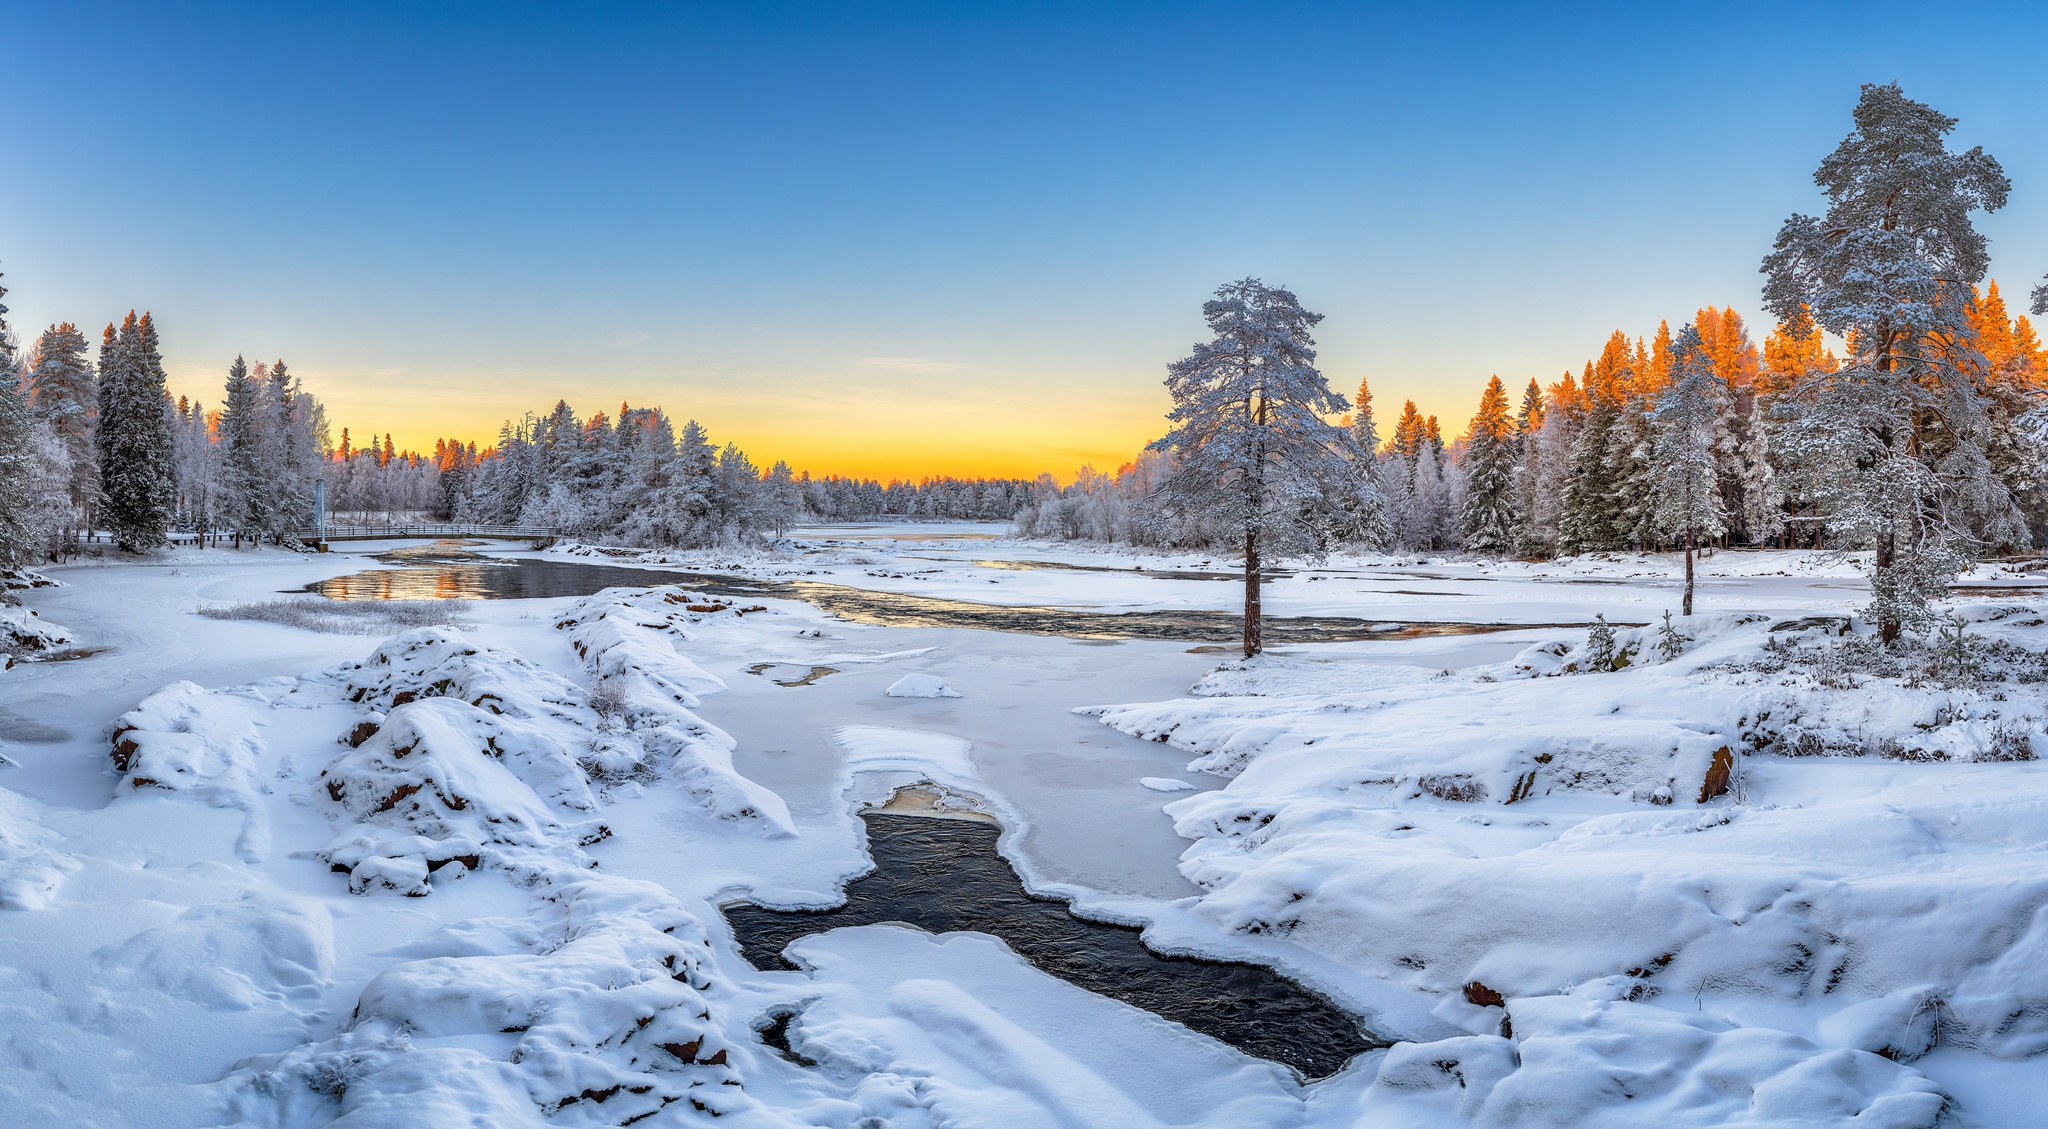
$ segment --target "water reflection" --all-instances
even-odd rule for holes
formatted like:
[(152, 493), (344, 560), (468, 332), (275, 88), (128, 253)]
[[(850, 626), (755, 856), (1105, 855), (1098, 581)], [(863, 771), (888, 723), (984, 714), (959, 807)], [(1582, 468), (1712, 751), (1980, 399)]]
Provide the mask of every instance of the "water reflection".
[[(639, 568), (568, 560), (525, 558), (489, 559), (443, 546), (431, 558), (386, 556), (409, 561), (406, 567), (366, 571), (309, 585), (307, 590), (342, 600), (520, 599), (586, 596), (611, 587), (675, 586), (731, 600), (800, 599), (844, 620), (877, 626), (981, 629), (1082, 639), (1227, 643), (1241, 637), (1242, 615), (1231, 611), (1188, 609), (1109, 613), (1083, 607), (1007, 606), (880, 591), (808, 580), (774, 581), (739, 576)], [(1483, 623), (1452, 621), (1388, 621), (1339, 616), (1269, 616), (1261, 619), (1265, 638), (1272, 643), (1391, 641), (1539, 629), (1584, 629), (1586, 623)]]

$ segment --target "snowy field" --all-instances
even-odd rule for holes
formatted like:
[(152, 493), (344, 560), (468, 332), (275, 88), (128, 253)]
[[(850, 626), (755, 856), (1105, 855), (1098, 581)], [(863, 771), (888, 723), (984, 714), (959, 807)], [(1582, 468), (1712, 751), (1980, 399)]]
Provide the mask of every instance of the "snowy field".
[[(1934, 654), (1887, 661), (1840, 621), (1868, 598), (1851, 562), (1809, 554), (1728, 552), (1706, 559), (1689, 640), (1666, 662), (1651, 628), (1622, 627), (1602, 671), (1579, 628), (1281, 646), (1251, 665), (1212, 645), (846, 622), (794, 598), (734, 599), (645, 586), (586, 596), (335, 610), (302, 586), (370, 568), (394, 545), (355, 544), (321, 556), (178, 548), (144, 562), (64, 566), (7, 613), (78, 657), (0, 671), (0, 1108), (7, 1124), (109, 1126), (721, 1125), (754, 1126), (2019, 1126), (2039, 1124), (2035, 1091), (2048, 1072), (2048, 809), (2046, 573), (1989, 565), (1966, 577), (1967, 672)], [(867, 864), (857, 810), (924, 780), (1000, 819), (1003, 851), (1032, 890), (1146, 929), (1153, 947), (1279, 967), (1397, 1043), (1308, 1086), (1283, 1068), (1040, 972), (992, 938), (876, 925), (814, 935), (790, 950), (804, 971), (756, 971), (741, 958), (717, 906), (738, 897), (783, 908), (828, 906)], [(777, 551), (643, 554), (563, 546), (548, 558), (842, 585), (912, 597), (1085, 612), (1232, 611), (1242, 594), (1224, 557), (1122, 553), (1001, 539), (1001, 525), (809, 527)], [(1679, 602), (1674, 556), (1531, 563), (1378, 558), (1305, 564), (1267, 586), (1268, 615), (1486, 624), (1655, 623)], [(320, 615), (247, 611), (278, 599), (323, 606)], [(787, 1015), (788, 1056), (756, 1034)]]

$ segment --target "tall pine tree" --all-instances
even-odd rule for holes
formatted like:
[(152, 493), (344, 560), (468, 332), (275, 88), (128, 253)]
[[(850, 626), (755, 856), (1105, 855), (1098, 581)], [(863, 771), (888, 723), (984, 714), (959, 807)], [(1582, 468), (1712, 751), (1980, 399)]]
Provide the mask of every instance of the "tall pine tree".
[(1305, 518), (1340, 484), (1351, 480), (1352, 436), (1326, 419), (1350, 407), (1317, 370), (1311, 330), (1322, 318), (1303, 309), (1292, 293), (1249, 278), (1221, 286), (1202, 312), (1214, 336), (1167, 370), (1173, 430), (1150, 446), (1172, 453), (1177, 465), (1155, 501), (1170, 519), (1231, 528), (1243, 550), (1245, 591), (1243, 651), (1249, 657), (1263, 650), (1259, 588), (1265, 555), (1317, 550), (1317, 532)]
[(1660, 533), (1682, 537), (1685, 562), (1685, 584), (1681, 614), (1693, 615), (1695, 556), (1699, 540), (1719, 537), (1725, 526), (1715, 447), (1717, 423), (1726, 410), (1727, 391), (1693, 324), (1686, 325), (1673, 347), (1672, 381), (1660, 398), (1655, 414), (1655, 526)]
[(1988, 267), (1987, 239), (1971, 225), (1972, 211), (1995, 211), (2005, 204), (2010, 185), (1997, 162), (1980, 148), (1953, 154), (1943, 141), (1957, 121), (1909, 98), (1895, 85), (1864, 85), (1854, 112), (1855, 128), (1814, 173), (1830, 204), (1824, 216), (1793, 215), (1784, 223), (1764, 264), (1766, 302), (1774, 316), (1789, 321), (1808, 309), (1817, 325), (1850, 341), (1851, 357), (1839, 372), (1815, 378), (1789, 395), (1791, 456), (1815, 469), (1816, 501), (1831, 533), (1872, 549), (1870, 616), (1887, 644), (1906, 629), (1932, 626), (1931, 599), (1938, 598), (1981, 546), (1970, 528), (2019, 519), (2009, 494), (1991, 471), (1985, 452), (1988, 420), (1972, 371), (1981, 364), (1968, 328), (1975, 292)]
[(1485, 387), (1477, 413), (1471, 422), (1463, 458), (1466, 474), (1466, 494), (1462, 517), (1464, 548), (1473, 552), (1508, 553), (1516, 543), (1519, 522), (1515, 496), (1516, 430), (1510, 418), (1508, 401), (1502, 381), (1495, 374)]
[(118, 332), (109, 324), (103, 341), (98, 392), (100, 415), (96, 436), (104, 501), (103, 520), (118, 547), (131, 552), (145, 551), (165, 545), (175, 499), (171, 411), (153, 318), (130, 311)]

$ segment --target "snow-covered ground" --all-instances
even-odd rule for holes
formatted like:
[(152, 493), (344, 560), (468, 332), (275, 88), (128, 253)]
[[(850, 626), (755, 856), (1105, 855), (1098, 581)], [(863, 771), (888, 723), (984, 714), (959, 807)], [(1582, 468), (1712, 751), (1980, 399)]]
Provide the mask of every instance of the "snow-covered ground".
[[(1650, 628), (1617, 631), (1626, 666), (1592, 673), (1583, 630), (1285, 646), (1252, 665), (1189, 644), (848, 624), (792, 599), (730, 601), (666, 588), (462, 605), (433, 625), (314, 619), (306, 626), (205, 616), (378, 564), (359, 544), (326, 556), (179, 549), (146, 562), (49, 569), (62, 586), (16, 593), (76, 660), (18, 663), (0, 681), (0, 1106), (17, 1124), (318, 1126), (720, 1124), (861, 1126), (1206, 1125), (2029, 1125), (2048, 1045), (2048, 780), (2024, 751), (2048, 752), (2038, 579), (2024, 568), (1981, 568), (1958, 602), (1994, 676), (1972, 688), (1928, 660), (1889, 668), (1837, 624), (1866, 598), (1851, 563), (1810, 554), (1726, 553), (1707, 559), (1684, 653), (1662, 662)], [(1156, 948), (1270, 963), (1355, 1010), (1396, 1045), (1314, 1085), (1162, 1019), (1046, 976), (991, 938), (868, 926), (809, 937), (792, 950), (805, 972), (756, 972), (741, 959), (716, 906), (737, 896), (776, 906), (828, 905), (866, 864), (856, 810), (920, 779), (972, 798), (1004, 823), (1003, 849), (1032, 889), (1147, 928)], [(1228, 558), (1005, 541), (999, 525), (808, 528), (772, 552), (640, 554), (564, 546), (557, 557), (827, 582), (907, 595), (1104, 612), (1235, 607)], [(1268, 614), (1491, 623), (1654, 622), (1678, 601), (1672, 557), (1543, 563), (1329, 559), (1274, 579)], [(796, 1063), (754, 1033), (787, 1014)]]

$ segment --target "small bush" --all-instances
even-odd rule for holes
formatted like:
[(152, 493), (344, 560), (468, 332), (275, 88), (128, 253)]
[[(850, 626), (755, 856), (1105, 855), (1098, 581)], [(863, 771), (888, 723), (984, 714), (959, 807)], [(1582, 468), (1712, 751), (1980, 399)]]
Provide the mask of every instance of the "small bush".
[(1475, 802), (1485, 799), (1487, 792), (1485, 786), (1470, 774), (1426, 774), (1419, 777), (1417, 783), (1421, 790), (1440, 799), (1455, 802)]

